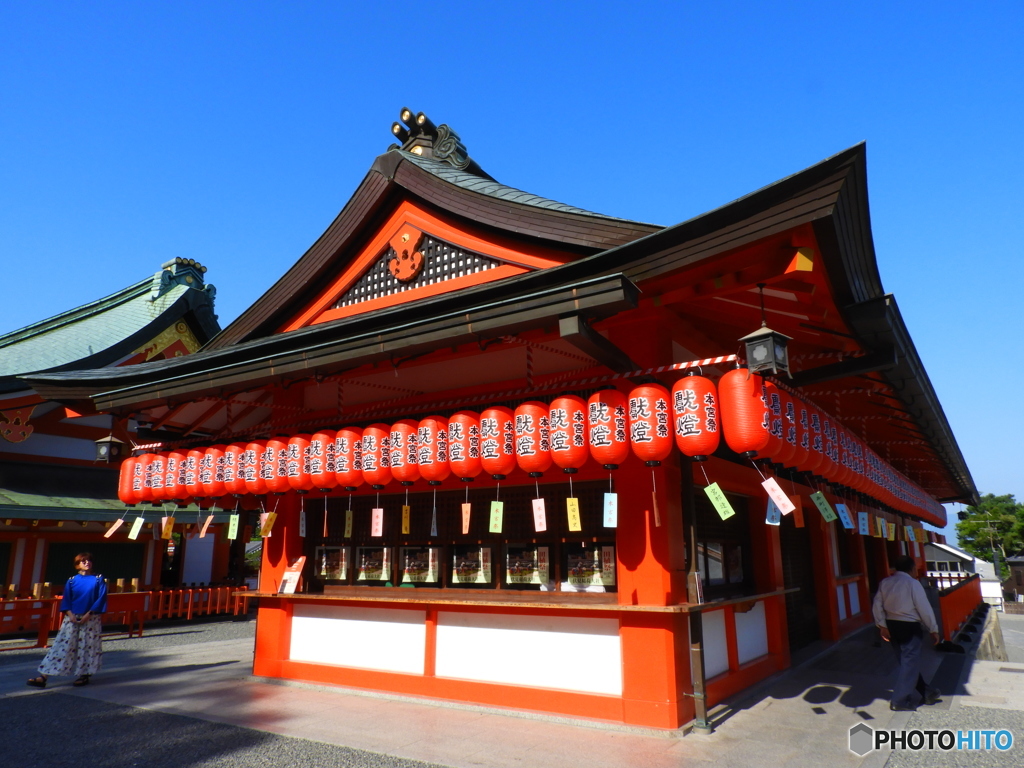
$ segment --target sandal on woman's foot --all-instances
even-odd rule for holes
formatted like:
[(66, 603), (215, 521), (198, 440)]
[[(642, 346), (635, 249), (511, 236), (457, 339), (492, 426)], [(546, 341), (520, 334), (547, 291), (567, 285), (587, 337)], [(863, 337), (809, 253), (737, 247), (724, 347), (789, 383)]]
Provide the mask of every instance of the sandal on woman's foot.
[(27, 680), (27, 685), (33, 687), (42, 688), (46, 688), (46, 678), (42, 677), (35, 677)]
[(81, 675), (73, 682), (73, 686), (80, 687), (89, 684), (90, 680), (90, 675)]

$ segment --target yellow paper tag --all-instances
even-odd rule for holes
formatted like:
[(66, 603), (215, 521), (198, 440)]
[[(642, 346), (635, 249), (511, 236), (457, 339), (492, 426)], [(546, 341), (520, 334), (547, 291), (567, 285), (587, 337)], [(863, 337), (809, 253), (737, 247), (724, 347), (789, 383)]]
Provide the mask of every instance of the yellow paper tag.
[(402, 505), (402, 517), (401, 530), (402, 534), (410, 534), (410, 505)]
[(237, 539), (240, 520), (240, 514), (232, 514), (229, 519), (229, 524), (227, 532), (227, 537), (229, 540), (233, 540)]
[(886, 523), (887, 529), (887, 539), (890, 541), (896, 541), (896, 525), (893, 523)]
[(163, 522), (161, 534), (161, 539), (170, 540), (172, 535), (175, 522), (175, 516), (169, 516), (164, 518), (163, 517)]
[(267, 514), (262, 526), (260, 533), (261, 537), (266, 537), (270, 535), (277, 517), (277, 512), (271, 512)]
[(353, 511), (350, 509), (346, 511), (345, 515), (344, 538), (348, 539), (352, 537), (353, 525)]
[(705, 486), (704, 491), (723, 521), (735, 515), (735, 511), (717, 482)]
[(494, 533), (502, 533), (503, 511), (503, 502), (495, 500), (491, 502), (490, 509), (489, 532)]
[(141, 530), (144, 523), (144, 517), (140, 516), (136, 518), (128, 535), (128, 538), (132, 540), (136, 540)]
[(582, 530), (579, 508), (578, 498), (572, 497), (566, 498), (569, 531), (578, 532)]

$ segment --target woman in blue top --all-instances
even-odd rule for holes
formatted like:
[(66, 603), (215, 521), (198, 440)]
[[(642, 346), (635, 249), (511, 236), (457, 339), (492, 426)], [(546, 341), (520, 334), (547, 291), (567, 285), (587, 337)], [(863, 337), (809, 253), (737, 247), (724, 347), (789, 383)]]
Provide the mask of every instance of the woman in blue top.
[(78, 675), (73, 685), (80, 686), (88, 684), (91, 675), (99, 671), (101, 664), (101, 614), (106, 611), (107, 599), (107, 589), (103, 576), (93, 574), (91, 553), (80, 553), (73, 559), (78, 573), (67, 581), (64, 589), (61, 606), (65, 619), (51, 648), (38, 668), (40, 676), (27, 680), (29, 686), (45, 688), (48, 675)]

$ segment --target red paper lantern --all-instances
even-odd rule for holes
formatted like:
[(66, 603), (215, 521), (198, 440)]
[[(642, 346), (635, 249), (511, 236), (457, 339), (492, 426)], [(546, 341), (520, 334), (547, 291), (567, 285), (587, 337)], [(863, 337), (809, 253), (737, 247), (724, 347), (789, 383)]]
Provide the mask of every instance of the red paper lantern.
[(789, 466), (799, 469), (807, 464), (807, 448), (804, 429), (800, 422), (800, 416), (797, 397), (787, 391), (780, 391), (783, 407), (783, 438), (791, 450)]
[(718, 392), (721, 404), (723, 436), (730, 449), (751, 459), (765, 449), (769, 442), (768, 424), (769, 418), (762, 394), (762, 377), (756, 374), (750, 374), (747, 369), (739, 368), (729, 371), (721, 377), (718, 386)]
[(161, 453), (153, 454), (147, 468), (150, 478), (149, 480), (152, 492), (152, 500), (155, 502), (161, 502), (167, 499), (165, 484), (166, 460), (166, 454)]
[(553, 463), (550, 448), (550, 434), (548, 405), (537, 401), (529, 401), (521, 404), (515, 409), (514, 418), (516, 460), (520, 468), (534, 478), (540, 477)]
[(826, 458), (821, 474), (829, 481), (838, 482), (839, 472), (839, 454), (837, 441), (838, 435), (833, 418), (822, 411), (822, 431), (824, 439), (824, 451)]
[(315, 487), (310, 472), (309, 449), (311, 435), (306, 434), (300, 434), (291, 437), (287, 443), (286, 452), (286, 468), (289, 487), (301, 493), (306, 493)]
[(206, 498), (217, 498), (225, 495), (224, 468), (223, 453), (225, 445), (216, 445), (206, 448), (200, 462), (199, 478), (202, 489), (202, 496)]
[(413, 485), (416, 480), (420, 479), (420, 474), (418, 454), (418, 436), (417, 432), (418, 424), (411, 420), (402, 420), (392, 425), (390, 431), (390, 453), (391, 471), (394, 479), (399, 481), (403, 486)]
[(363, 457), (363, 479), (378, 491), (392, 481), (392, 474), (390, 462), (390, 428), (387, 424), (377, 423), (364, 428), (362, 439)]
[(465, 482), (471, 482), (482, 470), (480, 447), (480, 427), (478, 414), (471, 411), (460, 411), (450, 418), (448, 426), (449, 450), (449, 465), (453, 473)]
[(440, 485), (451, 473), (449, 461), (449, 424), (447, 419), (439, 416), (433, 416), (419, 421), (417, 433), (419, 449), (419, 468), (421, 477), (431, 485)]
[(614, 470), (627, 459), (630, 450), (628, 432), (628, 404), (626, 396), (616, 389), (607, 389), (595, 393), (588, 399), (587, 418), (588, 438), (590, 453), (594, 460), (608, 470)]
[(200, 477), (205, 451), (201, 449), (193, 449), (188, 451), (185, 462), (185, 484), (189, 496), (197, 499), (203, 497), (204, 490), (201, 482)]
[(134, 486), (135, 476), (135, 471), (138, 464), (138, 457), (130, 456), (122, 461), (119, 472), (118, 498), (126, 505), (133, 506), (136, 504), (136, 491)]
[(634, 388), (629, 394), (630, 443), (634, 454), (649, 466), (657, 466), (670, 454), (673, 443), (670, 426), (670, 406), (671, 396), (667, 389), (657, 384), (646, 384)]
[(364, 482), (363, 467), (363, 429), (347, 427), (337, 431), (334, 444), (335, 448), (334, 452), (335, 474), (338, 486), (344, 487), (347, 491), (353, 491)]
[(480, 451), (483, 470), (497, 480), (502, 480), (516, 468), (516, 461), (514, 446), (514, 414), (508, 407), (496, 406), (483, 410), (480, 419)]
[(336, 433), (331, 430), (321, 430), (312, 435), (309, 444), (309, 472), (314, 488), (326, 492), (338, 484), (336, 473), (335, 450)]
[(792, 399), (797, 439), (797, 446), (794, 458), (794, 466), (800, 471), (809, 471), (811, 462), (811, 452), (810, 413), (805, 402), (800, 397), (793, 395)]
[(266, 440), (257, 440), (247, 443), (242, 468), (247, 494), (265, 496), (268, 492), (267, 479), (272, 472), (272, 467), (269, 463), (266, 448)]
[(233, 443), (225, 446), (223, 459), (224, 467), (224, 477), (225, 493), (236, 496), (240, 496), (246, 493), (245, 479), (242, 469), (242, 463), (246, 447), (244, 443)]
[(288, 492), (291, 488), (288, 478), (287, 462), (288, 454), (288, 439), (282, 436), (267, 439), (264, 455), (269, 462), (270, 472), (267, 478), (267, 488), (270, 493), (282, 495)]
[(568, 474), (576, 473), (586, 462), (589, 454), (586, 435), (587, 403), (576, 395), (562, 395), (554, 400), (549, 407), (549, 422), (552, 460)]
[(819, 409), (811, 403), (804, 403), (808, 413), (809, 450), (807, 470), (821, 477), (821, 473), (827, 462), (827, 457), (825, 453), (825, 443), (822, 422), (822, 415)]
[(784, 439), (783, 410), (781, 392), (773, 381), (766, 379), (762, 379), (762, 394), (768, 418), (767, 429), (769, 436), (768, 442), (764, 449), (758, 453), (757, 458), (765, 458), (781, 465), (789, 465), (791, 461), (795, 448), (788, 445)]
[(721, 434), (717, 390), (713, 382), (703, 376), (691, 375), (677, 381), (672, 388), (673, 422), (676, 444), (682, 453), (699, 461), (704, 461), (718, 449)]

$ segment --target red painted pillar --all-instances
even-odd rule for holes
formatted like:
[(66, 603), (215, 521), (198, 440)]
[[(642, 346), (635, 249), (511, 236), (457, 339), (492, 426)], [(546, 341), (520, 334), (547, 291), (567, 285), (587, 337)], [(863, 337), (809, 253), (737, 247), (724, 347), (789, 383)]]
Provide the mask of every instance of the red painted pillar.
[(835, 569), (835, 547), (830, 527), (838, 522), (826, 522), (819, 512), (812, 505), (805, 519), (810, 535), (812, 563), (816, 581), (816, 596), (819, 612), (819, 628), (822, 639), (828, 641), (836, 641), (840, 638)]
[[(277, 511), (278, 516), (270, 536), (264, 539), (260, 579), (260, 592), (275, 592), (287, 567), (303, 554), (303, 540), (298, 534), (300, 501), (295, 493), (289, 493), (280, 497), (270, 497), (269, 509)], [(253, 674), (271, 677), (282, 677), (282, 662), (289, 658), (292, 608), (292, 601), (285, 599), (269, 599), (262, 602), (258, 611)], [(275, 508), (274, 499), (280, 499)]]

